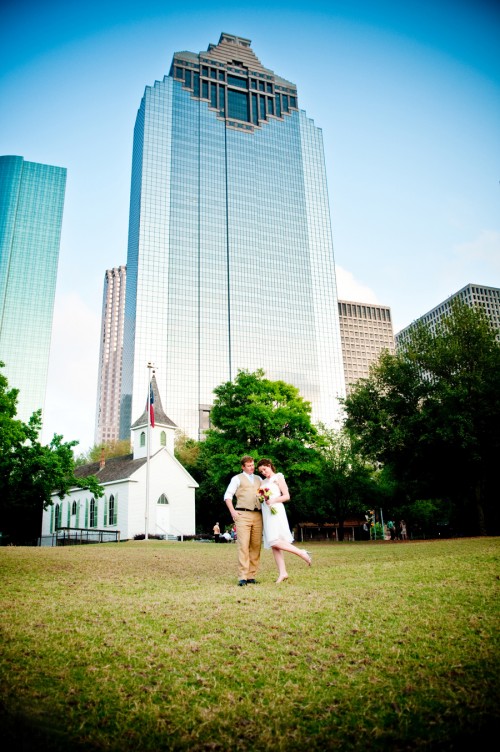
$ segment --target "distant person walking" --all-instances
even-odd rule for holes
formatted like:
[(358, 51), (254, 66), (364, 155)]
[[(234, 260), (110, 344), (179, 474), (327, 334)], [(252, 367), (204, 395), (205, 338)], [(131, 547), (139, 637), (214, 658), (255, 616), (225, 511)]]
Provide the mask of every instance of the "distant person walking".
[(394, 522), (395, 521), (389, 520), (387, 524), (387, 527), (390, 534), (390, 540), (393, 541), (396, 539), (396, 530)]
[(407, 540), (407, 528), (405, 520), (401, 520), (399, 524), (399, 529), (400, 539), (403, 540)]
[(220, 539), (220, 529), (219, 524), (220, 523), (216, 522), (213, 528), (215, 543), (218, 543)]

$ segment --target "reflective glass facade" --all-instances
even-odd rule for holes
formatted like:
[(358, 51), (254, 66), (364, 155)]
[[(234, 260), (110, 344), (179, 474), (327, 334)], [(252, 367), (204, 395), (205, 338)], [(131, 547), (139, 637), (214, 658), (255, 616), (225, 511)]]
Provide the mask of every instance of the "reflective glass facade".
[(121, 266), (106, 271), (104, 285), (102, 311), (97, 397), (97, 407), (95, 437), (95, 443), (100, 444), (116, 441), (119, 437), (119, 421), (120, 409), (124, 319), (124, 313), (126, 293), (126, 266)]
[(268, 378), (289, 381), (313, 404), (313, 418), (331, 425), (338, 415), (338, 397), (345, 393), (329, 209), (321, 130), (298, 108), (296, 87), (262, 66), (245, 39), (223, 34), (218, 45), (211, 45), (206, 53), (175, 53), (170, 75), (146, 89), (135, 126), (130, 217), (122, 389), (121, 434), (126, 437), (134, 417), (142, 413), (147, 392), (147, 362), (153, 361), (167, 416), (192, 436), (199, 436), (216, 386), (234, 377), (239, 369), (264, 369)]
[(1, 156), (0, 161), (0, 360), (6, 363), (5, 373), (11, 386), (20, 390), (18, 398), (18, 417), (26, 422), (34, 411), (44, 407), (48, 367), (66, 179), (66, 168), (29, 162), (18, 156)]

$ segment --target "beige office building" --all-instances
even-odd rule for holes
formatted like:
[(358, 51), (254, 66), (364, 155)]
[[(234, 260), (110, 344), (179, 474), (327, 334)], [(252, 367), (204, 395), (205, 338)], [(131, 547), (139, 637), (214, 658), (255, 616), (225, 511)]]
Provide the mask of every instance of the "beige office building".
[(397, 346), (401, 346), (407, 341), (412, 330), (417, 322), (422, 322), (434, 333), (439, 322), (451, 313), (451, 303), (455, 298), (472, 307), (481, 306), (497, 332), (497, 340), (500, 341), (500, 288), (490, 287), (469, 283), (430, 311), (399, 332), (395, 337)]
[(120, 404), (125, 303), (126, 283), (126, 266), (120, 266), (106, 271), (104, 284), (99, 364), (95, 443), (100, 444), (119, 440)]
[(393, 354), (395, 346), (390, 307), (357, 302), (339, 300), (338, 305), (346, 390), (348, 395), (352, 386), (361, 378), (368, 377), (370, 365), (377, 361), (383, 350), (387, 350)]

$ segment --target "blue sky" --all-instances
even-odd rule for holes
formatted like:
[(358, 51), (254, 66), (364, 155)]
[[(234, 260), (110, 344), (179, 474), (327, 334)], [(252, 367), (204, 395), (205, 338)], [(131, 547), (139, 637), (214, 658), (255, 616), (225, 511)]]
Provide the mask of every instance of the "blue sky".
[(395, 332), (469, 282), (500, 287), (500, 7), (498, 2), (362, 0), (300, 3), (292, 1), (193, 3), (185, 7), (169, 2), (88, 2), (84, 6), (57, 0), (45, 2), (5, 2), (0, 11), (0, 154), (19, 154), (28, 160), (66, 166), (68, 176), (45, 419), (44, 438), (48, 440), (55, 431), (80, 442), (82, 452), (93, 443), (102, 290), (105, 269), (126, 262), (127, 232), (133, 126), (144, 88), (168, 73), (175, 50), (203, 51), (225, 31), (252, 39), (252, 48), (265, 66), (297, 84), (300, 105), (323, 131), (340, 297), (391, 305)]

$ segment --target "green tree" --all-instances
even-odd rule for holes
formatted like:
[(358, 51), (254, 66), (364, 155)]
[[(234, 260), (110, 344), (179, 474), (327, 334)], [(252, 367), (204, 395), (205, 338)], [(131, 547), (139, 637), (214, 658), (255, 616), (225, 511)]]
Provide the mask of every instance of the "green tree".
[(96, 444), (90, 448), (87, 452), (79, 455), (75, 458), (75, 466), (80, 466), (82, 465), (100, 461), (103, 451), (105, 459), (126, 456), (132, 452), (130, 439), (119, 439), (121, 440), (108, 441), (101, 444)]
[(380, 504), (380, 490), (376, 480), (375, 469), (354, 449), (350, 436), (345, 430), (336, 431), (320, 426), (320, 441), (318, 445), (323, 462), (320, 487), (321, 493), (315, 500), (311, 506), (309, 518), (313, 520), (333, 520), (339, 523), (339, 539), (344, 540), (344, 522), (353, 515), (363, 515), (367, 507)]
[(198, 522), (206, 530), (211, 530), (214, 520), (221, 518), (224, 512), (222, 497), (231, 476), (240, 471), (240, 459), (245, 453), (257, 460), (264, 456), (270, 458), (285, 476), (291, 492), (291, 501), (287, 507), (292, 524), (307, 506), (307, 499), (315, 493), (314, 482), (318, 482), (321, 466), (321, 459), (315, 447), (317, 432), (311, 421), (311, 405), (301, 397), (297, 388), (282, 381), (270, 381), (261, 369), (254, 372), (240, 371), (234, 380), (221, 385), (214, 390), (215, 398), (211, 414), (211, 427), (206, 433), (205, 440), (200, 443), (198, 463), (202, 485), (198, 494), (197, 515)]
[(362, 380), (345, 400), (346, 424), (357, 447), (369, 458), (385, 464), (408, 500), (439, 498), (452, 500), (455, 519), (469, 520), (469, 532), (483, 533), (498, 529), (497, 483), (495, 474), (500, 448), (500, 346), (495, 333), (483, 311), (455, 301), (449, 316), (438, 326), (435, 335), (424, 325), (417, 325), (408, 343), (394, 354), (384, 353), (368, 379)]
[(188, 471), (196, 479), (197, 469), (197, 465), (200, 449), (200, 442), (197, 441), (191, 438), (185, 433), (178, 429), (175, 434), (174, 454), (176, 458)]
[[(7, 378), (0, 372), (0, 523), (2, 532), (11, 543), (34, 543), (40, 534), (42, 511), (52, 503), (51, 495), (55, 490), (61, 498), (73, 487), (88, 488), (95, 496), (102, 496), (103, 492), (95, 478), (78, 479), (74, 477), (73, 447), (78, 443), (76, 441), (64, 443), (61, 435), (54, 435), (49, 445), (42, 445), (39, 440), (42, 424), (40, 411), (35, 411), (27, 424), (16, 418), (18, 389), (9, 389)], [(0, 362), (0, 369), (5, 365)]]

